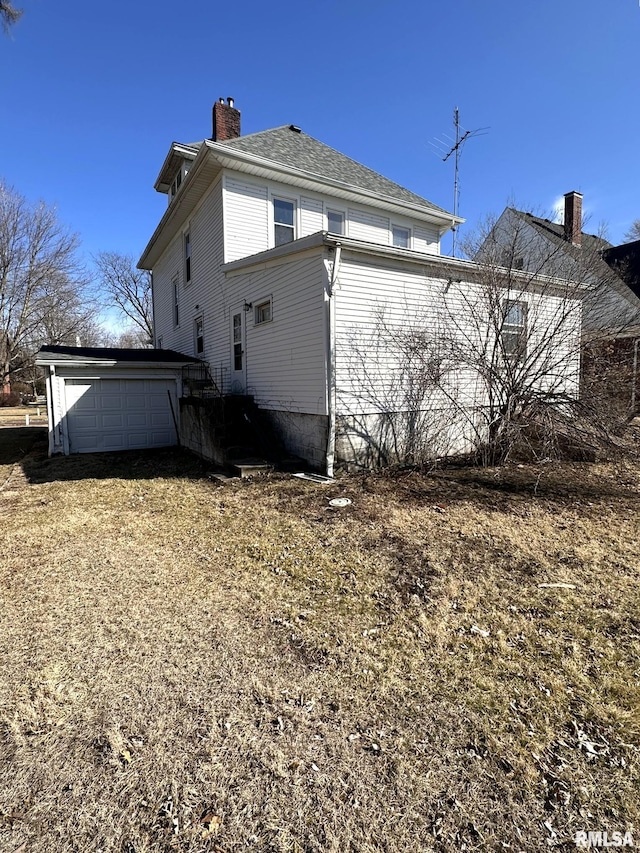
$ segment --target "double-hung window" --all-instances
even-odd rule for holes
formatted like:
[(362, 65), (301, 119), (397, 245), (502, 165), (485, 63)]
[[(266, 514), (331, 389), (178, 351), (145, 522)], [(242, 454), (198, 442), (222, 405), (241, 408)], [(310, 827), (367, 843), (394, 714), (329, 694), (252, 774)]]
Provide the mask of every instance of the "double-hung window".
[(189, 284), (191, 280), (191, 248), (190, 233), (188, 230), (184, 235), (184, 259), (185, 279), (185, 283)]
[(179, 280), (178, 276), (175, 276), (172, 282), (173, 296), (173, 312), (174, 326), (179, 326), (180, 315), (179, 306)]
[(328, 210), (327, 213), (327, 228), (330, 233), (345, 235), (345, 215), (342, 211)]
[(394, 225), (392, 228), (392, 242), (393, 246), (404, 248), (410, 248), (410, 229)]
[(525, 358), (527, 345), (527, 303), (520, 301), (507, 300), (504, 304), (501, 337), (503, 351), (508, 358), (517, 361)]
[(279, 246), (291, 242), (295, 239), (295, 204), (291, 201), (275, 198), (273, 202), (274, 226), (274, 245)]

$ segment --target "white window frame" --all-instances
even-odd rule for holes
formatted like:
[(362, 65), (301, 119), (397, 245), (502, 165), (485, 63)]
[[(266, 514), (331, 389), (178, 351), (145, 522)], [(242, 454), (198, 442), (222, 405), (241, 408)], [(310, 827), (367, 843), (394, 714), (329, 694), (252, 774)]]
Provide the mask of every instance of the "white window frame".
[[(204, 321), (203, 314), (199, 314), (194, 319), (194, 354), (197, 356), (204, 355), (205, 350), (204, 331)], [(198, 349), (198, 341), (200, 340), (202, 345), (201, 349)], [(198, 333), (198, 327), (200, 324), (200, 336)]]
[[(280, 245), (285, 245), (296, 240), (299, 232), (298, 221), (298, 215), (299, 205), (297, 199), (284, 196), (277, 194), (273, 194), (271, 198), (271, 211), (272, 227), (271, 231), (273, 247)], [(276, 202), (283, 202), (287, 204), (291, 204), (293, 209), (292, 214), (292, 226), (281, 223), (277, 223), (275, 219), (275, 206)], [(276, 241), (276, 227), (279, 226), (287, 228), (291, 228), (292, 234), (292, 240), (278, 244)]]
[[(334, 208), (327, 208), (327, 231), (331, 233), (336, 233), (342, 236), (346, 236), (346, 224), (347, 220), (345, 211)], [(336, 215), (342, 217), (342, 230), (337, 232), (332, 230), (329, 224), (329, 218), (330, 214)]]
[[(412, 229), (408, 226), (397, 223), (391, 223), (391, 239), (392, 245), (398, 248), (406, 248), (410, 249), (412, 246)], [(407, 245), (405, 246), (399, 244), (395, 242), (395, 231), (404, 231), (407, 235)]]
[[(528, 325), (528, 303), (520, 299), (505, 299), (503, 305), (503, 317), (500, 332), (502, 350), (506, 358), (512, 361), (521, 361), (525, 359), (527, 354), (529, 330)], [(522, 311), (522, 323), (512, 323), (508, 322), (509, 313), (512, 306)]]
[(180, 314), (180, 278), (177, 273), (172, 279), (173, 301), (173, 324), (175, 328), (179, 328)]
[[(254, 326), (260, 326), (273, 322), (273, 299), (271, 294), (268, 297), (254, 302)], [(267, 319), (259, 319), (259, 311), (268, 306), (269, 315)]]
[(192, 280), (192, 245), (190, 228), (183, 232), (183, 260), (184, 270), (185, 286), (190, 284)]

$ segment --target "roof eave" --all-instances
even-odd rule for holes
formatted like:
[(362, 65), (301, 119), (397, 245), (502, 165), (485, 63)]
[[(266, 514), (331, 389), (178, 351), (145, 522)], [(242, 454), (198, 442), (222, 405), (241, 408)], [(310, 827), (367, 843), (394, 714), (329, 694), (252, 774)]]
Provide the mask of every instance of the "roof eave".
[(438, 225), (445, 232), (456, 225), (464, 223), (464, 219), (430, 206), (419, 204), (381, 194), (293, 167), (278, 162), (229, 147), (211, 140), (205, 140), (203, 145), (216, 154), (216, 158), (224, 168), (238, 169), (238, 164), (253, 168), (255, 174), (261, 174), (265, 177), (291, 184), (299, 183), (309, 189), (329, 188), (334, 196), (337, 190), (346, 198), (406, 214)]
[(175, 170), (176, 160), (183, 159), (195, 160), (198, 150), (190, 146), (175, 142), (173, 142), (167, 155), (164, 161), (154, 185), (154, 189), (159, 192), (166, 193), (170, 187)]

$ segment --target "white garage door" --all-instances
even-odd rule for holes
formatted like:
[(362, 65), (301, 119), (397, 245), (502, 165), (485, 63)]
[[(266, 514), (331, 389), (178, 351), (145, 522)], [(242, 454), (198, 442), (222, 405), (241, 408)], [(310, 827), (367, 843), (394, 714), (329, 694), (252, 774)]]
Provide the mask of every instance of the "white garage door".
[(112, 379), (76, 380), (66, 379), (65, 386), (68, 437), (70, 453), (97, 452), (169, 446), (176, 444), (176, 435), (169, 398), (169, 393), (177, 416), (176, 380), (160, 379)]

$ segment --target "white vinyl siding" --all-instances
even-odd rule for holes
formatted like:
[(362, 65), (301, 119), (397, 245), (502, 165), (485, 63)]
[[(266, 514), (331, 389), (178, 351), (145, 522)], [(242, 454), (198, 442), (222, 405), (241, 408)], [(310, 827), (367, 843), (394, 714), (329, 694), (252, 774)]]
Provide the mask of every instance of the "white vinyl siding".
[[(487, 403), (486, 388), (471, 361), (456, 368), (448, 364), (448, 371), (438, 384), (432, 381), (415, 382), (420, 373), (411, 370), (412, 349), (405, 346), (408, 339), (420, 341), (418, 370), (430, 362), (436, 374), (442, 353), (442, 340), (458, 340), (463, 347), (484, 340), (489, 326), (486, 301), (480, 284), (468, 281), (450, 281), (429, 276), (414, 265), (382, 260), (367, 262), (344, 253), (340, 267), (339, 286), (335, 293), (335, 314), (337, 415), (348, 420), (346, 443), (358, 447), (362, 436), (381, 413), (421, 411), (435, 424), (442, 413), (439, 423), (445, 425), (433, 441), (444, 453), (470, 449), (474, 431), (473, 420)], [(526, 302), (529, 353), (539, 353), (536, 372), (540, 374), (539, 388), (555, 393), (578, 394), (580, 302), (547, 294), (504, 292), (504, 299)], [(447, 399), (456, 399), (456, 405), (452, 411)]]
[(302, 196), (300, 200), (300, 236), (303, 237), (317, 232), (323, 230), (324, 219), (323, 218), (323, 200)]
[(229, 262), (258, 253), (269, 248), (269, 221), (268, 202), (269, 196), (267, 187), (226, 175), (224, 197), (225, 235), (225, 262)]
[(363, 211), (358, 209), (350, 208), (348, 213), (349, 225), (349, 236), (358, 239), (387, 245), (391, 242), (389, 233), (390, 225), (389, 218), (373, 213)]
[[(184, 234), (179, 232), (154, 268), (154, 303), (156, 340), (162, 338), (164, 347), (188, 354), (193, 352), (193, 326), (195, 318), (204, 314), (209, 319), (221, 313), (222, 245), (222, 211), (221, 184), (219, 179), (210, 189), (190, 219), (191, 270), (192, 283), (185, 288), (184, 274)], [(177, 276), (179, 280), (180, 325), (176, 328), (174, 321), (173, 279)], [(208, 319), (205, 330), (205, 352), (214, 354), (213, 345), (217, 339), (210, 331)]]
[(272, 318), (270, 322), (256, 324), (253, 312), (246, 315), (246, 371), (247, 393), (254, 395), (257, 404), (265, 409), (327, 415), (326, 349), (324, 284), (325, 273), (321, 249), (311, 254), (265, 268), (230, 273), (225, 284), (229, 304), (250, 303), (255, 306), (265, 302), (265, 293), (271, 294)]
[(438, 229), (430, 229), (423, 226), (415, 225), (413, 229), (413, 246), (414, 250), (431, 254), (440, 254), (440, 242)]

